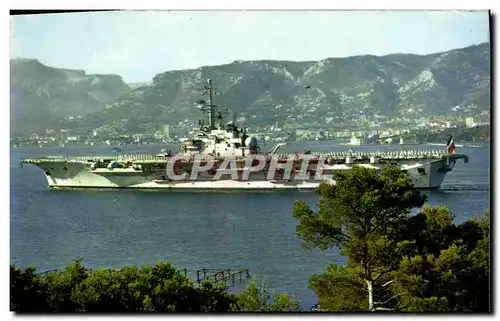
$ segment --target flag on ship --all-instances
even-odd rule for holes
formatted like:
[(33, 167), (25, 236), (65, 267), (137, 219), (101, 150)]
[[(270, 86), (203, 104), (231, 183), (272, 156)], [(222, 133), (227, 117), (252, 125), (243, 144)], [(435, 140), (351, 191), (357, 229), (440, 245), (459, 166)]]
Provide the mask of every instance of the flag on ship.
[(448, 153), (455, 153), (456, 148), (454, 142), (453, 138), (451, 135), (448, 140), (446, 145)]

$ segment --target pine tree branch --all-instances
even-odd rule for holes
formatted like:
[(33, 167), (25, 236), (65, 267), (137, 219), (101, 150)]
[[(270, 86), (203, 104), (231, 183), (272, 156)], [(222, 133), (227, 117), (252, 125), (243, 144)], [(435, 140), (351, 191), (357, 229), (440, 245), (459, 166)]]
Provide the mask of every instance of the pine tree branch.
[(377, 311), (393, 311), (396, 309), (394, 308), (389, 308), (377, 307), (372, 310)]
[(391, 284), (397, 280), (394, 279), (392, 280), (391, 280), (382, 285), (382, 287), (386, 287), (386, 286)]
[(378, 280), (379, 278), (388, 273), (392, 271), (392, 269), (386, 269), (386, 270), (379, 272), (377, 276), (373, 279), (374, 282)]
[(408, 293), (404, 292), (401, 292), (403, 293), (399, 293), (391, 297), (385, 301), (383, 302), (374, 302), (373, 305), (382, 305), (386, 304), (391, 300), (397, 297)]

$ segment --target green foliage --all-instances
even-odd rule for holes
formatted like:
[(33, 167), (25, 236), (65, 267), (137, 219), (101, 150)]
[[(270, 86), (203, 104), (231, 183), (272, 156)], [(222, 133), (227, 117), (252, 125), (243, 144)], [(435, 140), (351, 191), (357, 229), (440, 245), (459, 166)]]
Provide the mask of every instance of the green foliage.
[(411, 242), (406, 242), (402, 252), (403, 256), (398, 268), (394, 275), (395, 281), (392, 286), (392, 291), (403, 294), (399, 297), (398, 307), (402, 310), (409, 311), (442, 312), (486, 312), (490, 310), (489, 263), (489, 216), (487, 212), (482, 220), (470, 219), (459, 225), (452, 224), (453, 215), (443, 206), (432, 207), (426, 206), (414, 217), (407, 222), (407, 230), (413, 230)]
[(309, 284), (318, 297), (321, 308), (332, 311), (383, 311), (438, 312), (465, 311), (484, 312), (490, 310), (489, 271), (489, 211), (481, 220), (471, 219), (459, 225), (453, 224), (453, 214), (444, 206), (423, 206), (417, 215), (409, 215), (412, 208), (422, 206), (426, 198), (415, 189), (407, 176), (397, 169), (386, 167), (378, 174), (373, 170), (355, 167), (350, 171), (336, 174), (334, 178), (337, 182), (336, 186), (323, 185), (317, 190), (320, 196), (319, 210), (314, 213), (306, 203), (299, 201), (295, 203), (294, 216), (300, 223), (297, 228), (297, 233), (306, 247), (317, 247), (323, 250), (336, 247), (348, 258), (347, 266), (332, 264), (326, 272), (311, 276)]
[(366, 284), (363, 278), (363, 271), (359, 266), (347, 267), (337, 264), (332, 264), (325, 273), (312, 275), (309, 281), (310, 287), (318, 297), (318, 303), (322, 309), (330, 311), (355, 312), (365, 311), (369, 308), (365, 289)]
[[(305, 247), (318, 247), (323, 250), (334, 247), (340, 248), (342, 254), (348, 256), (350, 269), (355, 267), (360, 269), (358, 284), (366, 286), (368, 306), (370, 310), (374, 309), (374, 300), (378, 291), (374, 286), (381, 286), (386, 276), (395, 267), (396, 245), (399, 226), (408, 219), (411, 209), (423, 205), (426, 198), (417, 191), (408, 176), (396, 168), (387, 165), (379, 174), (376, 170), (356, 166), (349, 171), (335, 173), (334, 179), (338, 183), (334, 186), (322, 185), (318, 190), (320, 197), (318, 212), (313, 212), (305, 202), (299, 201), (295, 203), (294, 216), (300, 223), (297, 228), (297, 234), (303, 241)], [(343, 280), (343, 268), (331, 269), (328, 278), (330, 280)], [(328, 306), (337, 308), (345, 306), (348, 310), (357, 308), (350, 303), (335, 303)], [(313, 288), (319, 296), (319, 288), (317, 284)], [(364, 305), (364, 301), (356, 303), (358, 308)]]
[(23, 271), (11, 266), (11, 310), (18, 312), (211, 312), (218, 312), (229, 311), (230, 305), (236, 302), (235, 295), (228, 293), (225, 285), (206, 282), (196, 285), (168, 262), (157, 262), (154, 266), (134, 267), (126, 267), (119, 269), (104, 269), (88, 270), (83, 265), (80, 258), (61, 271), (54, 271), (39, 275), (35, 274), (35, 268), (29, 268)]
[(263, 283), (258, 287), (255, 277), (252, 281), (247, 283), (245, 290), (239, 294), (236, 304), (232, 306), (232, 311), (249, 312), (287, 312), (300, 311), (300, 307), (299, 303), (295, 298), (291, 298), (287, 295), (282, 293), (271, 293), (267, 285)]
[(89, 272), (84, 266), (81, 258), (77, 258), (74, 262), (61, 271), (49, 272), (42, 280), (42, 284), (46, 292), (47, 298), (46, 302), (50, 310), (61, 312), (70, 312), (78, 310), (78, 307), (72, 299), (72, 292), (74, 288), (82, 282), (87, 279)]
[(93, 312), (104, 313), (143, 312), (218, 312), (241, 311), (261, 312), (272, 311), (279, 312), (300, 311), (298, 300), (281, 293), (271, 293), (265, 284), (258, 286), (255, 279), (249, 283), (244, 291), (237, 295), (228, 292), (225, 284), (204, 281), (196, 285), (169, 262), (158, 262), (152, 266), (144, 266), (140, 268), (133, 266), (116, 269), (100, 269), (90, 270), (84, 267), (81, 259), (78, 259), (63, 270), (37, 274), (35, 268), (28, 268), (23, 271), (13, 266), (10, 267), (11, 279), (11, 297), (10, 310), (17, 312)]
[(294, 217), (300, 221), (297, 232), (305, 247), (318, 247), (324, 250), (333, 247), (340, 247), (347, 255), (351, 255), (350, 251), (356, 251), (358, 240), (372, 236), (377, 238), (381, 232), (387, 232), (391, 227), (397, 225), (408, 216), (413, 207), (421, 206), (426, 198), (416, 190), (408, 176), (395, 168), (387, 165), (379, 176), (377, 171), (358, 166), (354, 166), (352, 170), (344, 172), (336, 172), (333, 179), (338, 183), (335, 187), (324, 183), (317, 189), (320, 196), (318, 212), (314, 213), (304, 201), (296, 201), (294, 209)]
[(403, 138), (410, 141), (416, 137), (417, 140), (421, 142), (444, 142), (452, 135), (453, 135), (455, 142), (461, 141), (466, 142), (473, 142), (478, 141), (480, 142), (489, 141), (491, 136), (491, 129), (490, 125), (483, 125), (479, 126), (470, 128), (465, 127), (453, 128), (448, 129), (446, 128), (439, 132), (435, 133), (431, 133), (427, 130), (415, 133), (411, 133), (403, 135)]
[(35, 273), (36, 269), (33, 267), (29, 267), (24, 270), (21, 270), (11, 265), (10, 268), (10, 310), (13, 311), (38, 312), (44, 312), (49, 311), (45, 301), (45, 290), (42, 284), (41, 277)]
[[(385, 292), (374, 293), (374, 297), (384, 298), (379, 308), (407, 312), (490, 312), (489, 261), (489, 225), (488, 214), (481, 220), (471, 219), (459, 225), (453, 225), (453, 217), (449, 210), (442, 206), (431, 207), (426, 205), (416, 216), (409, 218), (402, 229), (401, 240), (396, 243), (395, 247), (400, 256), (395, 256), (395, 261), (399, 261), (397, 265), (380, 283), (388, 285)], [(311, 276), (310, 285), (318, 296), (322, 308), (334, 311), (359, 311), (366, 310), (366, 301), (362, 274), (359, 266), (346, 268), (333, 264), (326, 273)]]

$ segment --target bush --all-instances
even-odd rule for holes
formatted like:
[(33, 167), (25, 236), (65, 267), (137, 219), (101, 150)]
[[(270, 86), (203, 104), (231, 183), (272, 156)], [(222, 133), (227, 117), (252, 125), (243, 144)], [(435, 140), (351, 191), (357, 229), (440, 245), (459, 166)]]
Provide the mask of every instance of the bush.
[(119, 269), (101, 269), (91, 270), (84, 267), (81, 259), (78, 259), (63, 270), (40, 274), (32, 267), (22, 270), (14, 266), (10, 266), (11, 284), (11, 311), (28, 313), (39, 312), (96, 312), (100, 313), (139, 312), (195, 312), (264, 311), (289, 311), (298, 310), (298, 302), (283, 294), (271, 294), (265, 286), (258, 288), (255, 280), (247, 285), (246, 289), (238, 295), (229, 293), (225, 284), (206, 281), (195, 284), (169, 262), (157, 262), (154, 266), (126, 267)]

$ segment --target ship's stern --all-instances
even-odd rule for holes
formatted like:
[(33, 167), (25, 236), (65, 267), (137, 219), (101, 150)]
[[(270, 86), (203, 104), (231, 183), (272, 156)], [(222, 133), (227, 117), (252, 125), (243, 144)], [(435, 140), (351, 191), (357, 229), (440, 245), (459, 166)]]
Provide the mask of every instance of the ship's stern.
[(444, 155), (442, 159), (430, 162), (424, 166), (417, 169), (417, 176), (421, 176), (421, 179), (415, 179), (419, 183), (414, 185), (417, 187), (425, 189), (435, 189), (440, 188), (447, 174), (452, 171), (457, 161), (458, 160), (462, 160), (466, 163), (468, 163), (468, 156), (461, 154), (447, 154), (449, 155)]

